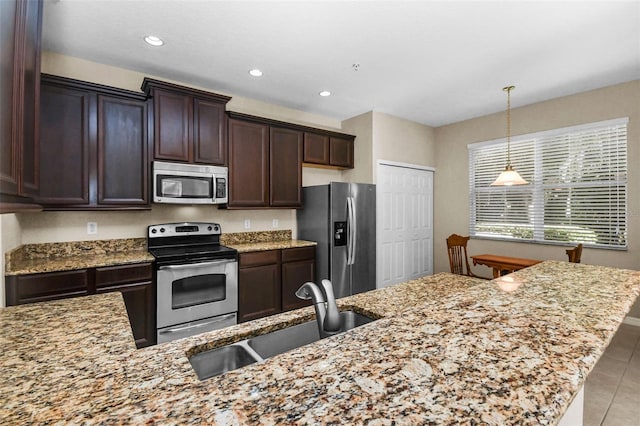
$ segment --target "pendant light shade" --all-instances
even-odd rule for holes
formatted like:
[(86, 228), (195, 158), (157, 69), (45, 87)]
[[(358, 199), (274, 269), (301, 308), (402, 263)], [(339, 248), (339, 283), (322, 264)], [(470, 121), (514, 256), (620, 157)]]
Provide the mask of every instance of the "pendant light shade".
[(501, 186), (524, 185), (529, 183), (521, 177), (513, 168), (510, 161), (510, 132), (511, 134), (510, 125), (510, 93), (516, 86), (507, 86), (502, 89), (507, 92), (508, 101), (507, 102), (507, 164), (505, 169), (491, 185), (492, 186)]
[(491, 185), (492, 186), (501, 186), (524, 185), (529, 183), (521, 177), (517, 171), (513, 170), (512, 165), (507, 165), (505, 169)]

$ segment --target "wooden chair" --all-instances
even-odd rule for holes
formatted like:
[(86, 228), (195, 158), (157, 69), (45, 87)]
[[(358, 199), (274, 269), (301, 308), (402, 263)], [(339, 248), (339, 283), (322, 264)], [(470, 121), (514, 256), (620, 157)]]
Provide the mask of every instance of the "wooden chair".
[(569, 261), (569, 262), (576, 263), (580, 263), (582, 250), (583, 245), (580, 242), (575, 248), (566, 250), (566, 254), (568, 255)]
[(466, 237), (455, 234), (451, 234), (446, 240), (451, 272), (455, 274), (464, 275), (477, 278), (486, 279), (490, 279), (485, 277), (477, 276), (471, 272), (467, 254), (467, 243), (470, 237)]

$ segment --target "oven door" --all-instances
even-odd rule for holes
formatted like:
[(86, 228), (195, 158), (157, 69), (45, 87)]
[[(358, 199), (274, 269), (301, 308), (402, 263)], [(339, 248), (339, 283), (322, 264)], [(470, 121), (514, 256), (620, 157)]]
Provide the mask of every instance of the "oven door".
[(161, 328), (195, 321), (216, 316), (237, 312), (238, 308), (238, 292), (237, 261), (233, 259), (224, 259), (198, 263), (174, 265), (162, 265), (157, 268), (157, 327)]

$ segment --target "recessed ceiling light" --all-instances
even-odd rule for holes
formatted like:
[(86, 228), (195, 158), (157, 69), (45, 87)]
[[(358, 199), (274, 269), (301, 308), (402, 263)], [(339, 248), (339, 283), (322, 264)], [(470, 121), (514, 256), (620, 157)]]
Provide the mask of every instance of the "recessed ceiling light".
[(326, 91), (323, 91), (319, 92), (319, 95), (323, 97), (327, 97), (331, 95), (331, 93), (332, 92), (324, 90)]
[(257, 69), (252, 69), (248, 71), (251, 76), (257, 77), (261, 77), (263, 74), (261, 70)]
[(158, 37), (149, 35), (144, 38), (145, 42), (153, 46), (162, 46), (164, 43), (164, 41)]

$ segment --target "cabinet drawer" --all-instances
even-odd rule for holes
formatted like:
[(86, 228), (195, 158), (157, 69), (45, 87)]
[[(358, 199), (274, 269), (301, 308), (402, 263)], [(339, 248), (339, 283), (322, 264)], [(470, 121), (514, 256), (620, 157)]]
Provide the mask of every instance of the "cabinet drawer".
[(49, 273), (28, 275), (13, 277), (6, 283), (13, 288), (7, 290), (7, 305), (14, 305), (52, 300), (70, 297), (82, 296), (88, 294), (88, 275), (86, 269), (79, 270)]
[(270, 251), (265, 251), (245, 253), (240, 253), (239, 268), (256, 266), (279, 263), (280, 261), (280, 250), (268, 250)]
[(136, 264), (108, 267), (104, 267), (96, 268), (96, 273), (95, 277), (97, 289), (102, 287), (135, 282), (148, 281), (152, 279), (152, 263), (144, 263), (142, 264)]
[(306, 247), (286, 249), (282, 250), (282, 263), (303, 260), (315, 259), (315, 246), (309, 246), (311, 247)]

